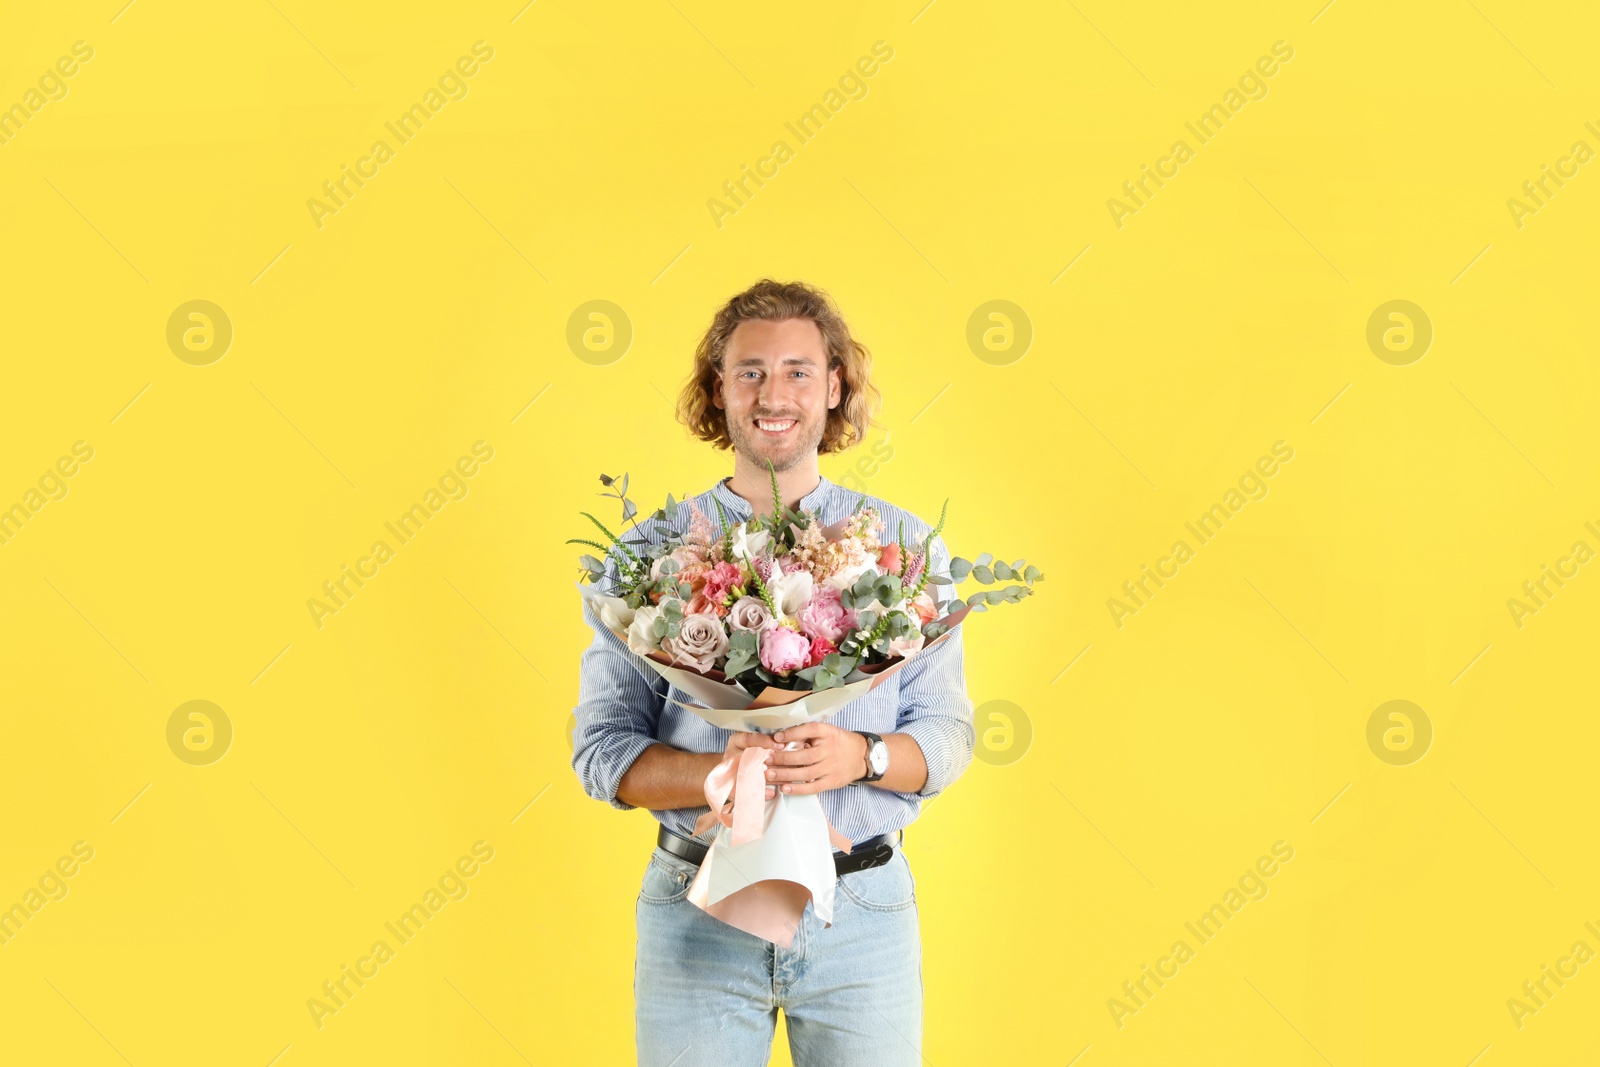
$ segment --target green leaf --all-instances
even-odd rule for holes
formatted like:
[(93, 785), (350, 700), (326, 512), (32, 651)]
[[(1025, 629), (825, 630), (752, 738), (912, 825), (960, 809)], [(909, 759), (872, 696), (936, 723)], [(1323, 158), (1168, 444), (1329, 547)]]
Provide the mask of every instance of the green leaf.
[(1011, 567), (1003, 561), (997, 561), (993, 564), (992, 573), (996, 579), (1002, 581), (1009, 580), (1013, 577), (1014, 573)]
[(942, 575), (932, 574), (928, 574), (928, 584), (937, 585), (950, 585), (954, 584), (951, 579)]
[(974, 566), (972, 573), (972, 577), (977, 581), (983, 584), (992, 584), (995, 580), (995, 576), (991, 568), (982, 564)]
[(1044, 574), (1035, 566), (1029, 564), (1023, 574), (1024, 580), (1030, 583), (1041, 580)]
[[(972, 562), (961, 557), (956, 557), (950, 562), (949, 574), (953, 582), (960, 582), (968, 576), (972, 569)], [(931, 575), (929, 581), (935, 580)]]
[(982, 566), (990, 564), (994, 558), (991, 553), (983, 553), (974, 561), (976, 566)]

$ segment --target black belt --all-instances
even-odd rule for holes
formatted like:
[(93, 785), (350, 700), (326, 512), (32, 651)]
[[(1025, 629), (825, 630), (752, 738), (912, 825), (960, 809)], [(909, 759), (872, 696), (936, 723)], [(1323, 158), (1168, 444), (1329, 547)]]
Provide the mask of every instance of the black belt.
[[(895, 847), (904, 835), (901, 829), (890, 833), (874, 836), (853, 844), (851, 852), (847, 854), (836, 850), (833, 854), (837, 874), (842, 875), (887, 864), (893, 857)], [(658, 832), (658, 846), (675, 856), (697, 866), (701, 863), (709, 847), (706, 843), (682, 836), (661, 823)]]

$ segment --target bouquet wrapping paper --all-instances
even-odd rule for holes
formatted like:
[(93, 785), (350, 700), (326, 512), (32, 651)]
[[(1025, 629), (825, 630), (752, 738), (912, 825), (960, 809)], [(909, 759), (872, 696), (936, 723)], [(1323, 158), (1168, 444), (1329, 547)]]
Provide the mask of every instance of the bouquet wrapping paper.
[[(790, 945), (808, 899), (824, 925), (831, 925), (836, 883), (833, 849), (849, 853), (852, 843), (828, 823), (817, 794), (778, 794), (766, 800), (764, 772), (771, 749), (748, 749), (723, 760), (705, 779), (708, 810), (696, 823), (696, 836), (717, 824), (717, 832), (689, 892), (688, 900), (721, 921), (786, 948)], [(720, 675), (672, 665), (668, 656), (658, 651), (638, 659), (695, 701), (673, 701), (715, 726), (734, 731), (772, 733), (801, 723), (824, 720), (887, 680), (913, 659), (946, 639), (971, 608), (964, 605), (939, 621), (950, 628), (909, 656), (853, 669), (842, 685), (819, 690), (766, 687), (753, 697), (743, 686)], [(578, 582), (579, 590), (598, 622), (598, 590)], [(783, 747), (800, 748), (799, 741)]]

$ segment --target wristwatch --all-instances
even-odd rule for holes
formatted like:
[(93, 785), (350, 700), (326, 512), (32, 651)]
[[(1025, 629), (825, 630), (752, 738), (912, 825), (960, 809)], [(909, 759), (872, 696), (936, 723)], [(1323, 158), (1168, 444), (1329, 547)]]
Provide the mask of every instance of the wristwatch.
[(856, 780), (862, 782), (873, 782), (882, 779), (888, 768), (889, 762), (889, 748), (880, 735), (866, 731), (856, 731), (868, 741), (867, 757), (868, 773)]

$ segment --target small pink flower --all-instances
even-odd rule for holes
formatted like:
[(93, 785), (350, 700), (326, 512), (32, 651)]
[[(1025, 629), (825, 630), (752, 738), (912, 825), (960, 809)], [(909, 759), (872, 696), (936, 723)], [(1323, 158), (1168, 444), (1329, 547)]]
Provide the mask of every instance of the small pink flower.
[(802, 632), (812, 638), (820, 638), (835, 644), (846, 634), (857, 627), (857, 613), (853, 610), (844, 608), (841, 602), (840, 589), (824, 585), (814, 589), (811, 598), (800, 610), (797, 617)]
[(706, 575), (701, 591), (706, 600), (722, 609), (719, 614), (725, 613), (724, 604), (733, 588), (744, 583), (744, 573), (738, 565), (730, 562), (719, 562), (714, 565)]
[(919, 621), (919, 625), (925, 625), (939, 618), (939, 608), (931, 596), (925, 591), (920, 593), (911, 601), (910, 606)]
[(805, 666), (809, 667), (818, 665), (828, 654), (837, 651), (837, 647), (830, 641), (819, 637), (812, 639), (810, 649)]
[(785, 675), (806, 665), (811, 649), (811, 641), (804, 635), (785, 626), (773, 626), (761, 634), (759, 652), (760, 663), (774, 673)]
[(902, 564), (902, 555), (899, 543), (890, 543), (882, 548), (878, 557), (878, 568), (886, 574), (898, 574)]

